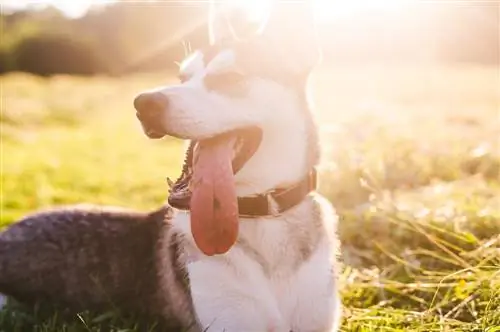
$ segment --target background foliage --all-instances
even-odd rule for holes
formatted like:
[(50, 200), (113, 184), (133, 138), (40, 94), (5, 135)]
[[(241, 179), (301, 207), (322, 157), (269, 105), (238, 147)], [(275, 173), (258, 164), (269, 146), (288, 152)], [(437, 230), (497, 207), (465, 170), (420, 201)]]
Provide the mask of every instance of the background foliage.
[[(7, 13), (1, 15), (2, 35), (0, 59), (1, 72), (16, 70), (42, 74), (61, 73), (121, 73), (138, 70), (151, 70), (175, 68), (175, 62), (183, 58), (185, 50), (184, 42), (188, 42), (195, 48), (207, 43), (205, 18), (208, 7), (207, 3), (131, 2), (121, 1), (116, 3), (94, 8), (86, 15), (77, 19), (68, 19), (51, 6), (45, 9)], [(491, 63), (499, 63), (499, 36), (498, 25), (500, 12), (496, 2), (469, 1), (424, 3), (391, 19), (363, 12), (355, 24), (348, 22), (348, 18), (323, 23), (318, 27), (325, 58), (339, 62), (392, 62), (425, 61)], [(35, 52), (43, 52), (41, 57), (34, 56)], [(39, 50), (45, 42), (47, 50)]]

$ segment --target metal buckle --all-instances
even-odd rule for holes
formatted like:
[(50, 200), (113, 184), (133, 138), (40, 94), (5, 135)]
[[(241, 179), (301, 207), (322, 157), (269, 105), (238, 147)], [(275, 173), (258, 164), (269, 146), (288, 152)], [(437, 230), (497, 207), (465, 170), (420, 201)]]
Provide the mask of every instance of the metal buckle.
[(272, 195), (274, 193), (274, 189), (273, 191), (269, 191), (265, 196), (267, 201), (267, 205), (268, 211), (271, 216), (275, 217), (280, 215), (278, 203), (274, 198)]

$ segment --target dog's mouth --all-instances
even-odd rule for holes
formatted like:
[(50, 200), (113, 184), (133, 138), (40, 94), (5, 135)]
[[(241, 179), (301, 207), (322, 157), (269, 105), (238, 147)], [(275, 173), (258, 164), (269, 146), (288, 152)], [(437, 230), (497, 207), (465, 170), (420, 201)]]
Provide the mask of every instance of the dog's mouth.
[(161, 128), (159, 121), (156, 119), (151, 119), (144, 116), (137, 112), (136, 115), (140, 122), (143, 130), (147, 137), (153, 139), (160, 139), (166, 136), (166, 133)]
[(262, 129), (255, 127), (249, 127), (228, 132), (206, 139), (191, 142), (187, 152), (181, 175), (175, 183), (169, 181), (170, 188), (168, 202), (172, 207), (191, 211), (191, 230), (197, 246), (207, 255), (220, 254), (229, 250), (236, 240), (238, 232), (238, 204), (233, 176), (238, 173), (259, 148), (262, 138)]
[(160, 139), (164, 137), (165, 135), (153, 129), (147, 129), (145, 133), (149, 138), (154, 139)]

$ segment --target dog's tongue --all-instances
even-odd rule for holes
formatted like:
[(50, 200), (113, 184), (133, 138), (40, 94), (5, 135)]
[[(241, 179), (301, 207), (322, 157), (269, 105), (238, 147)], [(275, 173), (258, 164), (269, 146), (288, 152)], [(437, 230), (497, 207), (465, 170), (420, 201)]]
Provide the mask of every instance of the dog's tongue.
[(238, 207), (233, 175), (232, 162), (232, 154), (236, 137), (224, 137), (224, 139), (216, 138), (199, 142), (198, 150), (195, 157), (191, 188), (192, 192), (190, 204), (191, 220), (191, 229), (196, 244), (201, 251), (207, 255), (223, 254), (229, 250), (236, 241), (238, 233)]

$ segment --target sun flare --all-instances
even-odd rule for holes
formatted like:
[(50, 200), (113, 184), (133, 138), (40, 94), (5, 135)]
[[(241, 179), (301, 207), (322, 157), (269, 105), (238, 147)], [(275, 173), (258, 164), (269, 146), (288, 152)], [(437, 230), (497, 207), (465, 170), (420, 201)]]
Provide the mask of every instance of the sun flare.
[[(354, 18), (358, 14), (362, 12), (367, 12), (388, 13), (392, 11), (400, 9), (404, 7), (415, 0), (312, 0), (314, 8), (314, 15), (319, 22), (323, 22), (334, 21), (338, 19), (345, 19)], [(258, 19), (264, 17), (269, 8), (271, 0), (233, 0), (230, 5), (241, 7), (247, 12), (249, 17), (253, 19)]]
[[(316, 19), (320, 22), (327, 22), (342, 19), (354, 19), (359, 14), (363, 12), (390, 13), (391, 11), (403, 8), (410, 3), (418, 0), (305, 0), (312, 1), (314, 6)], [(113, 3), (119, 0), (46, 0), (33, 2), (28, 0), (4, 0), (5, 3), (11, 6), (16, 7), (35, 3), (41, 5), (53, 5), (70, 17), (77, 17), (85, 14), (91, 6)], [(249, 18), (254, 19), (259, 19), (265, 16), (268, 12), (272, 0), (217, 0), (221, 2), (242, 8), (247, 12)], [(161, 2), (161, 0), (143, 0), (147, 2)]]

